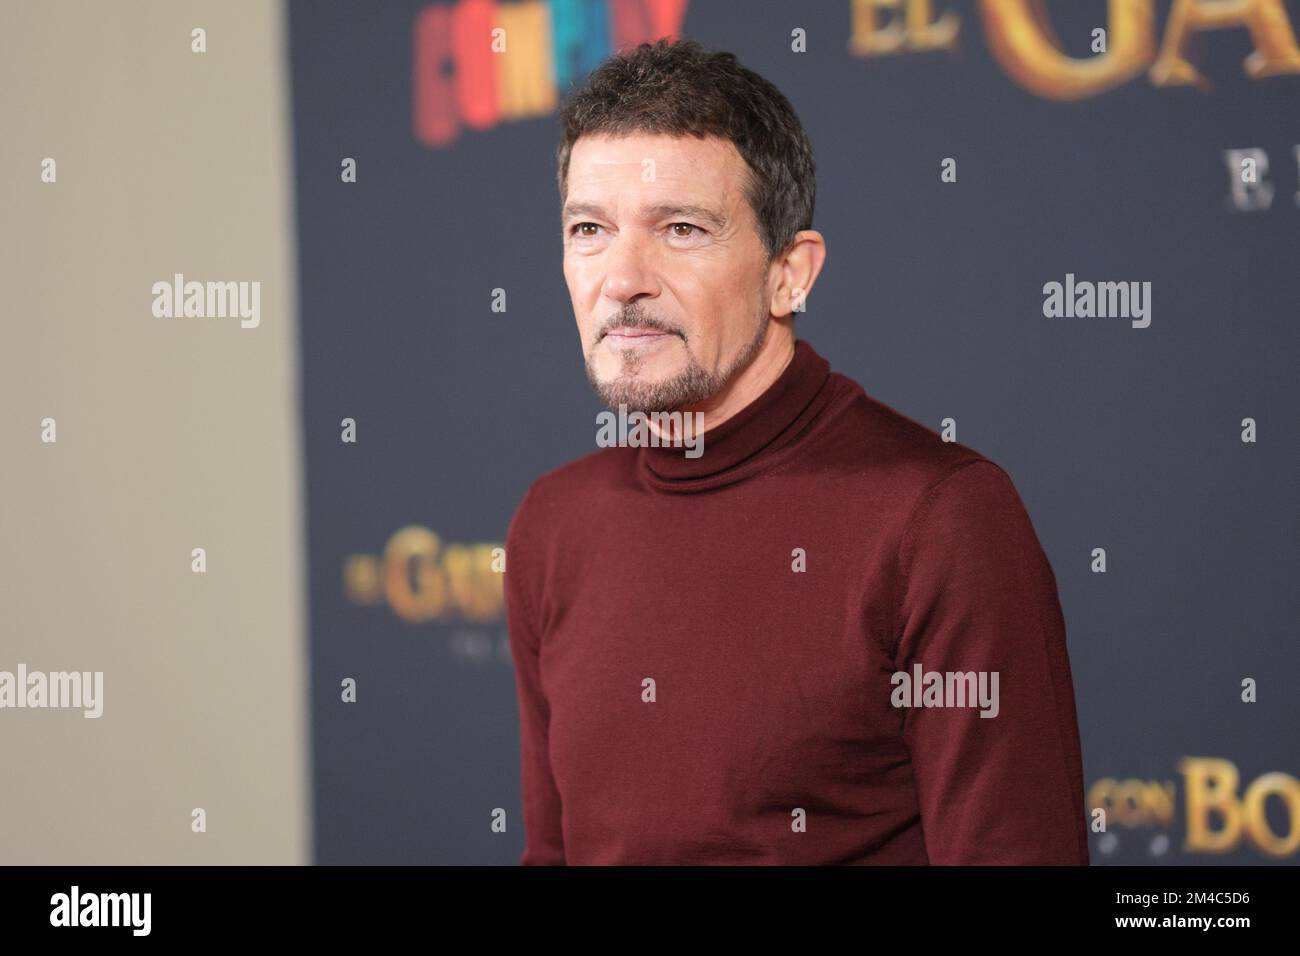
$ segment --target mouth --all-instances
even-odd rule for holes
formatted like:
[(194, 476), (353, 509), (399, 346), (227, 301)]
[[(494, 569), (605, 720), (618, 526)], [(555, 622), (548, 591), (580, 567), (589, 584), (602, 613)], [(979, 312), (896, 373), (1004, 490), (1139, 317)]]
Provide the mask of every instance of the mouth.
[(621, 328), (608, 331), (604, 337), (607, 342), (613, 346), (623, 348), (629, 347), (633, 348), (646, 347), (669, 339), (675, 336), (671, 333), (650, 329)]

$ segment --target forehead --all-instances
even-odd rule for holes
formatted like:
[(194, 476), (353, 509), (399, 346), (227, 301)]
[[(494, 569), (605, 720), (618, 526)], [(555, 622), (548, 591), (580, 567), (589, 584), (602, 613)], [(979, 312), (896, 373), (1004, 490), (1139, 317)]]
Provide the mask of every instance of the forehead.
[(719, 137), (676, 136), (638, 133), (625, 136), (587, 135), (580, 137), (572, 147), (567, 177), (568, 198), (571, 202), (597, 198), (616, 191), (636, 190), (638, 195), (671, 197), (675, 199), (711, 202), (733, 211), (740, 198), (748, 167), (732, 142)]

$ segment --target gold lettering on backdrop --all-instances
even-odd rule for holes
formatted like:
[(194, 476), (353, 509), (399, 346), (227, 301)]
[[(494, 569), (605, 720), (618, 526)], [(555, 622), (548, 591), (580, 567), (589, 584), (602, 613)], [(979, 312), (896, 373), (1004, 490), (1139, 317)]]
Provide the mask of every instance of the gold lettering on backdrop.
[(399, 617), (415, 623), (450, 620), (455, 616), (472, 623), (498, 622), (503, 612), (503, 575), (493, 570), (492, 551), (500, 545), (489, 543), (443, 545), (439, 536), (428, 528), (412, 525), (398, 530), (389, 540), (381, 557), (369, 554), (352, 554), (345, 559), (343, 573), (344, 594), (354, 603), (362, 605), (388, 604)]
[(1186, 58), (1191, 34), (1202, 30), (1244, 26), (1249, 30), (1255, 49), (1244, 61), (1244, 71), (1252, 78), (1300, 72), (1300, 51), (1282, 0), (1174, 0), (1160, 52), (1150, 71), (1151, 82), (1157, 86), (1196, 85), (1203, 88), (1209, 84)]
[(450, 606), (459, 609), (463, 617), (469, 621), (482, 622), (493, 620), (497, 617), (503, 602), (503, 575), (492, 571), (492, 546), (484, 544), (474, 545), (451, 544), (446, 547), (441, 564), (448, 584)]
[[(960, 17), (950, 9), (935, 19), (934, 0), (852, 0), (851, 19), (850, 51), (857, 55), (868, 56), (900, 52), (955, 48), (960, 26)], [(877, 15), (881, 11), (897, 11), (901, 9), (903, 16), (892, 16), (883, 27)]]
[[(1300, 781), (1285, 773), (1274, 772), (1261, 775), (1247, 789), (1242, 799), (1243, 819), (1248, 831), (1256, 845), (1266, 854), (1280, 858), (1293, 854), (1300, 846)], [(1269, 796), (1277, 796), (1286, 807), (1285, 816), (1288, 821), (1288, 831), (1282, 834), (1275, 833), (1267, 820), (1266, 803)]]
[(441, 544), (437, 534), (425, 528), (412, 526), (400, 530), (393, 535), (384, 551), (383, 564), (385, 591), (391, 606), (398, 615), (413, 621), (425, 621), (435, 619), (446, 607), (446, 581), (439, 568), (436, 560)]
[[(1300, 781), (1290, 774), (1279, 772), (1262, 773), (1238, 795), (1241, 778), (1236, 766), (1226, 759), (1186, 757), (1177, 765), (1184, 778), (1186, 832), (1183, 850), (1190, 853), (1223, 854), (1248, 846), (1277, 859), (1293, 856), (1300, 850)], [(1174, 783), (1128, 779), (1098, 778), (1086, 793), (1086, 811), (1104, 810), (1108, 827), (1169, 829), (1174, 825), (1176, 794)]]
[[(1036, 95), (1049, 99), (1072, 100), (1097, 95), (1128, 81), (1147, 69), (1150, 82), (1157, 87), (1192, 85), (1207, 89), (1208, 83), (1187, 58), (1193, 38), (1201, 31), (1233, 27), (1247, 29), (1255, 48), (1243, 63), (1246, 75), (1252, 79), (1300, 73), (1300, 49), (1284, 0), (1173, 0), (1163, 39), (1156, 54), (1155, 0), (1107, 0), (1106, 52), (1079, 58), (1067, 54), (1051, 24), (1045, 0), (977, 0), (986, 40), (996, 60), (1013, 80)], [(936, 16), (936, 0), (851, 0), (850, 52), (860, 56), (877, 56), (937, 49), (956, 50), (961, 19), (950, 9)]]
[(1167, 827), (1172, 825), (1174, 816), (1175, 791), (1173, 782), (1163, 783), (1133, 779), (1118, 781), (1108, 777), (1095, 782), (1087, 794), (1087, 807), (1089, 811), (1098, 808), (1106, 810), (1108, 823), (1131, 829), (1141, 827)]
[(1040, 0), (980, 0), (984, 29), (991, 50), (1003, 68), (1016, 82), (1038, 95), (1046, 98), (1066, 100), (1085, 98), (1115, 87), (1142, 72), (1154, 55), (1154, 18), (1151, 0), (1108, 0), (1107, 52), (1081, 59), (1063, 53)]
[[(1184, 850), (1196, 852), (1227, 852), (1237, 847), (1243, 832), (1251, 843), (1267, 855), (1280, 858), (1293, 854), (1300, 845), (1300, 782), (1290, 775), (1276, 772), (1263, 774), (1252, 783), (1239, 802), (1236, 795), (1240, 777), (1237, 768), (1228, 760), (1208, 758), (1183, 758), (1178, 766), (1185, 778), (1187, 833)], [(1267, 799), (1270, 795), (1279, 798), (1284, 807), (1285, 832), (1280, 834), (1273, 830), (1266, 814)], [(1218, 826), (1212, 826), (1212, 815), (1217, 818)]]

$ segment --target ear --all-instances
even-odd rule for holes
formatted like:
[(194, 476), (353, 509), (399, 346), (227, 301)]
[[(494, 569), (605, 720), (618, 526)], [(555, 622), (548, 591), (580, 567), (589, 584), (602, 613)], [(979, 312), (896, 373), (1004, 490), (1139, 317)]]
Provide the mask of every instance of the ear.
[(797, 233), (794, 239), (784, 252), (774, 260), (769, 269), (769, 310), (774, 317), (784, 317), (807, 308), (806, 301), (821, 270), (826, 256), (826, 244), (823, 236), (815, 230), (804, 230)]

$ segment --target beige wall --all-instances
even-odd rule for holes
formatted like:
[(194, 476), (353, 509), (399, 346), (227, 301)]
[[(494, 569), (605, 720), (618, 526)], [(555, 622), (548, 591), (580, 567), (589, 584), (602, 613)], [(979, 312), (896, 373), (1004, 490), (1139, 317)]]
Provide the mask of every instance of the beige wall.
[[(86, 720), (79, 711), (0, 709), (0, 863), (310, 863), (307, 690), (288, 74), (284, 11), (274, 2), (7, 2), (0, 4), (0, 542), (0, 669), (104, 671), (104, 715)], [(154, 318), (151, 285), (178, 272), (193, 280), (261, 281), (261, 326), (242, 329), (238, 319)], [(190, 30), (206, 27), (208, 53), (191, 53)], [(42, 158), (57, 160), (57, 184), (40, 182)], [(40, 422), (57, 419), (57, 444), (41, 443)], [(207, 574), (192, 573), (190, 552), (207, 550)], [(207, 833), (190, 831), (194, 807), (207, 810)]]

